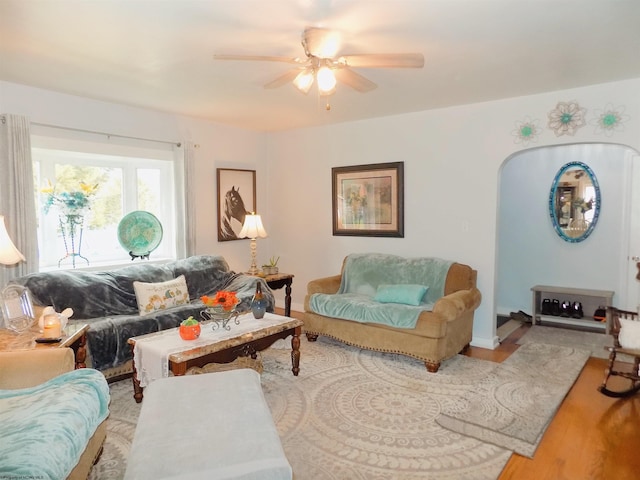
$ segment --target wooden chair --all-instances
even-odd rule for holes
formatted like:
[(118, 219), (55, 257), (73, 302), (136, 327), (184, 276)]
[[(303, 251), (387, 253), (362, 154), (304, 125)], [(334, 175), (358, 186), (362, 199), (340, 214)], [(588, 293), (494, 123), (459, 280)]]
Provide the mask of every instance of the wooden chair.
[[(619, 341), (619, 337), (622, 324), (621, 319), (630, 321), (639, 322), (638, 312), (634, 312), (621, 310), (614, 307), (607, 307), (612, 320), (612, 328), (611, 332), (614, 339), (614, 346), (606, 348), (610, 352), (608, 368), (605, 371), (605, 376), (602, 384), (598, 389), (602, 394), (612, 397), (625, 397), (640, 391), (640, 348), (626, 348), (622, 347)], [(633, 364), (620, 361), (617, 357), (620, 353), (632, 358)], [(610, 381), (613, 376), (618, 376), (627, 380), (625, 381)]]

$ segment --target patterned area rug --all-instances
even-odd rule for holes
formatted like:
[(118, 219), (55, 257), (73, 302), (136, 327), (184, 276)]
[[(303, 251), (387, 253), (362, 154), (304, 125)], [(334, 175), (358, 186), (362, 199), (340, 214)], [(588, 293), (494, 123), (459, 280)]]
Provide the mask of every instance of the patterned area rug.
[(601, 358), (608, 358), (609, 353), (604, 348), (613, 345), (613, 336), (601, 333), (582, 331), (548, 326), (534, 325), (519, 339), (518, 344), (537, 343), (565, 346), (582, 349), (590, 351), (592, 357)]
[(520, 348), (486, 376), (479, 381), (475, 388), (462, 394), (454, 405), (444, 408), (441, 416), (437, 420), (439, 424), (449, 429), (510, 449), (525, 456), (532, 457), (544, 433), (564, 398), (579, 375), (589, 356), (589, 351), (554, 345), (528, 343)]
[[(431, 479), (435, 480), (474, 479), (497, 479), (511, 454), (511, 450), (441, 427), (436, 420), (441, 414), (459, 410), (478, 388), (479, 383), (490, 377), (503, 381), (493, 373), (499, 364), (459, 355), (443, 363), (438, 374), (428, 374), (422, 362), (403, 356), (364, 351), (322, 337), (315, 343), (301, 342), (301, 373), (296, 379), (291, 373), (290, 352), (289, 348), (271, 348), (263, 353), (262, 384), (287, 456), (298, 480)], [(126, 459), (140, 408), (133, 400), (131, 381), (125, 380), (111, 385), (112, 400), (107, 439), (102, 457), (91, 473), (91, 480), (122, 478), (126, 467)], [(527, 405), (522, 411), (531, 410), (528, 395), (524, 390), (497, 387), (500, 401)]]

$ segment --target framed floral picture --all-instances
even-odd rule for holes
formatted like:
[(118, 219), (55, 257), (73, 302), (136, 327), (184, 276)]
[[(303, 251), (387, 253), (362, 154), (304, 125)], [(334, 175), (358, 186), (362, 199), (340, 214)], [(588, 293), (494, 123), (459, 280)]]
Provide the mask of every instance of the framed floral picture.
[(388, 237), (404, 237), (404, 162), (395, 162), (391, 163), (373, 164), (332, 168), (332, 189), (333, 235)]
[(240, 240), (238, 236), (244, 223), (245, 215), (256, 211), (256, 170), (226, 169), (218, 168), (217, 172), (218, 212), (218, 241)]

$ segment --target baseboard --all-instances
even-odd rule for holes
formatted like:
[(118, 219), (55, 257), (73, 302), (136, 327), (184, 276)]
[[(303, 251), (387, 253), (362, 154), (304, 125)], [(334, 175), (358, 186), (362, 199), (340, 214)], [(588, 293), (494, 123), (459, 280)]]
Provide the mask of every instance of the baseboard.
[(498, 336), (495, 336), (491, 338), (481, 337), (473, 337), (471, 342), (471, 346), (489, 349), (492, 350), (496, 349), (500, 343)]

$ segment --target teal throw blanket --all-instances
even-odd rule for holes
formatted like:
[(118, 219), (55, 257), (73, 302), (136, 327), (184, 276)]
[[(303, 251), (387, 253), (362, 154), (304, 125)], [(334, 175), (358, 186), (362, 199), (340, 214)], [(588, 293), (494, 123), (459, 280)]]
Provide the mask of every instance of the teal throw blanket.
[[(310, 306), (312, 311), (324, 316), (369, 323), (378, 323), (400, 328), (414, 328), (421, 312), (431, 310), (435, 302), (444, 295), (445, 282), (449, 269), (453, 262), (437, 258), (407, 258), (386, 254), (369, 254), (350, 254), (345, 261), (340, 288), (336, 294), (313, 294), (310, 299)], [(399, 285), (405, 284), (422, 285), (429, 287), (422, 304), (417, 306), (392, 303), (380, 303), (373, 300), (379, 285)]]
[(14, 390), (0, 390), (0, 478), (32, 478), (57, 480), (66, 478), (77, 463), (89, 440), (99, 425), (108, 415), (109, 387), (102, 373), (93, 369), (79, 369), (58, 376), (42, 384), (30, 388)]

